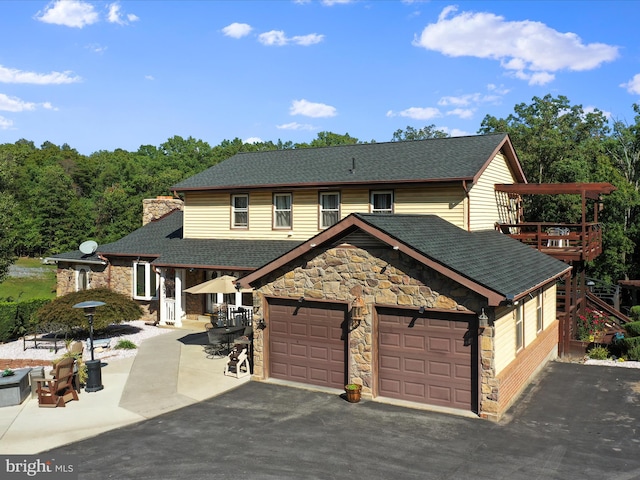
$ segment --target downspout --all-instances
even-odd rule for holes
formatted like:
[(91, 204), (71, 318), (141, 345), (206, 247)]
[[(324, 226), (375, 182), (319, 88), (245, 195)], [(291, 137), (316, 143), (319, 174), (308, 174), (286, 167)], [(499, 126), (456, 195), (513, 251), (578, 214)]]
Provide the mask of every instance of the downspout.
[(111, 289), (111, 275), (112, 271), (111, 269), (112, 265), (110, 261), (105, 257), (99, 254), (97, 256), (102, 260), (107, 263), (107, 288)]
[(462, 187), (465, 193), (467, 202), (466, 201), (467, 206), (466, 211), (466, 219), (467, 231), (470, 231), (470, 196), (469, 194), (470, 190), (467, 186), (467, 182), (466, 180), (462, 180)]

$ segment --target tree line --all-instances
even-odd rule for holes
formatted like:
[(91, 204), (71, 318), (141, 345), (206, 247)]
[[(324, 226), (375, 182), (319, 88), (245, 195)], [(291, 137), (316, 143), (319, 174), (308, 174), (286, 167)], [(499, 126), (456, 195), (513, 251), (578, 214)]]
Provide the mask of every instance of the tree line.
[[(143, 199), (167, 194), (171, 185), (202, 171), (240, 152), (317, 147), (345, 144), (368, 143), (346, 134), (320, 132), (310, 143), (274, 142), (244, 143), (241, 139), (225, 140), (213, 147), (201, 140), (174, 136), (159, 146), (143, 145), (134, 152), (119, 149), (82, 155), (65, 143), (61, 147), (47, 141), (38, 148), (29, 139), (0, 145), (0, 282), (6, 275), (9, 267), (17, 256), (39, 257), (77, 249), (82, 240), (93, 239), (102, 244), (114, 241), (140, 227)], [(604, 225), (605, 252), (589, 268), (592, 275), (611, 282), (624, 278), (637, 278), (640, 274), (636, 248), (640, 243), (640, 220), (636, 214), (639, 206), (640, 170), (640, 106), (632, 105), (636, 114), (633, 124), (609, 118), (601, 111), (586, 111), (579, 105), (572, 105), (566, 96), (533, 97), (531, 104), (519, 103), (505, 119), (486, 115), (476, 133), (509, 133), (529, 183), (574, 182), (611, 182), (618, 190), (604, 198), (604, 208), (598, 217)], [(580, 201), (572, 196), (527, 199), (526, 220), (576, 222), (580, 221)], [(391, 141), (405, 141), (449, 136), (432, 125), (417, 129), (410, 126), (392, 133)]]

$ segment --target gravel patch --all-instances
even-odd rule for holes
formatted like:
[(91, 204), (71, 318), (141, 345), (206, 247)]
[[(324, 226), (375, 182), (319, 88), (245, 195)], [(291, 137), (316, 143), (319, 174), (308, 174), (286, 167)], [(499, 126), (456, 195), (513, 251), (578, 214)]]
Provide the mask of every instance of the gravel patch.
[[(114, 348), (118, 341), (124, 339), (131, 341), (138, 347), (145, 339), (170, 332), (172, 329), (148, 325), (143, 321), (134, 321), (111, 327), (107, 334), (98, 338), (111, 338), (111, 348), (103, 349), (97, 347), (94, 351), (94, 358), (99, 360), (125, 358), (136, 356), (138, 349), (127, 350)], [(23, 360), (26, 365), (34, 360), (50, 362), (64, 354), (64, 347), (56, 353), (45, 345), (35, 348), (27, 343), (27, 350), (23, 346), (23, 339), (16, 341), (0, 344), (0, 359), (11, 360), (13, 365)], [(90, 359), (90, 353), (86, 347), (86, 342), (82, 341), (85, 345), (84, 360)]]
[(602, 360), (588, 359), (584, 362), (586, 366), (587, 365), (616, 366), (614, 367), (629, 368), (636, 368), (636, 369), (640, 368), (640, 362), (636, 361), (628, 361), (606, 360)]

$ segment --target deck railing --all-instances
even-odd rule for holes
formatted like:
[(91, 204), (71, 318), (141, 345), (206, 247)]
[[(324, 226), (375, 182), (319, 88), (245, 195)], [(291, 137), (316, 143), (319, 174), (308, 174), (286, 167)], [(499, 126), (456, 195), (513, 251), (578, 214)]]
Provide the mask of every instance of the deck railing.
[(599, 223), (569, 224), (526, 222), (525, 223), (509, 224), (504, 223), (496, 224), (496, 229), (528, 245), (563, 261), (590, 261), (596, 258), (602, 251), (602, 231)]

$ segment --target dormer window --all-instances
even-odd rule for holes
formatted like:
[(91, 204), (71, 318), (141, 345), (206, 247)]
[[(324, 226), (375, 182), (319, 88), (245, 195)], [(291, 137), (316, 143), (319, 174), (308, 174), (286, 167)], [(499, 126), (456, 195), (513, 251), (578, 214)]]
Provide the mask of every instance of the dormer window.
[(292, 193), (277, 193), (273, 195), (274, 218), (273, 228), (277, 229), (292, 229)]
[(232, 196), (232, 228), (248, 229), (248, 216), (249, 194), (237, 194)]
[(393, 191), (371, 191), (371, 213), (378, 214), (393, 214)]

